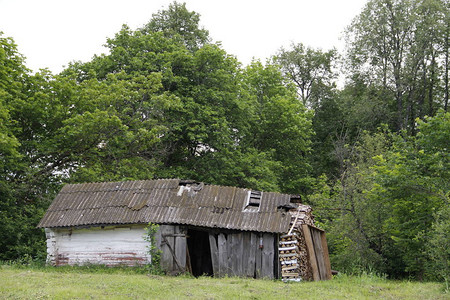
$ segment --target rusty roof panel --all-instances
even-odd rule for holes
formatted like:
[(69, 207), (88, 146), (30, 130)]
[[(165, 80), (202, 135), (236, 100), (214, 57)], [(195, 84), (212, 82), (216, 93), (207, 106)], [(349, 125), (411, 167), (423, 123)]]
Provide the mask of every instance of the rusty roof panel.
[(200, 185), (192, 186), (189, 192), (186, 188), (182, 194), (178, 195), (180, 181), (176, 179), (164, 179), (160, 180), (145, 180), (139, 181), (71, 184), (65, 185), (57, 195), (37, 227), (61, 227), (118, 224), (146, 223), (151, 222), (158, 223), (181, 224), (206, 227), (266, 232), (287, 232), (290, 220), (289, 214), (277, 210), (278, 206), (289, 203), (290, 195), (274, 193), (263, 193), (259, 210), (252, 211), (244, 209), (248, 199), (249, 190), (240, 188), (209, 185)]

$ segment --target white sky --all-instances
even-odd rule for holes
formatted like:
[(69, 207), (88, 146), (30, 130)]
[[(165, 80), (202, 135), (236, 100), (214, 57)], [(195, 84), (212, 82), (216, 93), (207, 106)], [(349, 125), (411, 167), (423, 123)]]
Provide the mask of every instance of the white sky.
[[(35, 71), (41, 68), (48, 68), (55, 73), (60, 72), (66, 64), (73, 60), (89, 61), (94, 54), (106, 53), (107, 49), (102, 46), (108, 37), (113, 37), (120, 29), (123, 23), (134, 29), (140, 27), (149, 21), (153, 13), (168, 7), (172, 0), (41, 0), (0, 0), (0, 30), (6, 36), (13, 37), (20, 51), (27, 59), (25, 65)], [(265, 59), (276, 53), (281, 46), (288, 47), (293, 42), (327, 50), (333, 47), (343, 49), (343, 41), (339, 40), (344, 29), (361, 10), (367, 0), (229, 0), (225, 1), (203, 0), (178, 0), (179, 4), (185, 2), (188, 9), (201, 15), (201, 26), (208, 30), (214, 41), (220, 41), (227, 52), (236, 56), (242, 63), (247, 64), (254, 58)]]

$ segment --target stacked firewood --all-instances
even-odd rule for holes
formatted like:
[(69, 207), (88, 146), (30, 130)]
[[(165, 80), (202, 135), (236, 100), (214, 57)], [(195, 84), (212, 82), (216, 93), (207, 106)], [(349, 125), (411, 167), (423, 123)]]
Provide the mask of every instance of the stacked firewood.
[(301, 281), (300, 272), (300, 254), (298, 240), (298, 233), (294, 231), (292, 233), (284, 235), (280, 237), (279, 246), (279, 257), (281, 265), (282, 277), (283, 281)]
[(279, 246), (279, 255), (281, 266), (283, 281), (293, 281), (308, 280), (312, 279), (312, 273), (311, 266), (308, 260), (308, 255), (302, 229), (302, 225), (306, 224), (309, 225), (314, 225), (314, 222), (312, 214), (312, 210), (310, 206), (299, 204), (298, 208), (290, 210), (289, 212), (291, 216), (291, 227), (288, 233), (280, 237)]
[(310, 225), (314, 226), (314, 217), (312, 214), (312, 209), (309, 205), (299, 204), (298, 208), (290, 210), (289, 212), (291, 215), (291, 226), (293, 222), (297, 222), (296, 223), (294, 228), (299, 228), (304, 224)]
[(299, 253), (300, 273), (300, 277), (304, 280), (312, 280), (312, 272), (311, 265), (309, 261), (309, 258), (306, 246), (306, 242), (304, 236), (302, 231), (299, 235), (298, 241)]

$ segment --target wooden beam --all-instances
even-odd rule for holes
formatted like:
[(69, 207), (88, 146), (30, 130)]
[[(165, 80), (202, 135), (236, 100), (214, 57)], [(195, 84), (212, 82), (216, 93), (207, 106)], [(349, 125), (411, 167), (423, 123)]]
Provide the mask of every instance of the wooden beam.
[(312, 228), (310, 228), (312, 239), (313, 239), (315, 254), (317, 261), (318, 271), (319, 269), (320, 280), (325, 280), (327, 279), (325, 262), (324, 259), (324, 254), (321, 237), (321, 232)]
[(327, 243), (326, 236), (325, 232), (322, 232), (321, 235), (322, 244), (324, 256), (325, 265), (326, 269), (326, 279), (328, 279), (328, 280), (332, 278), (332, 273), (330, 261), (329, 256), (328, 248)]
[(219, 252), (218, 248), (217, 241), (213, 233), (209, 233), (209, 240), (211, 256), (213, 271), (215, 277), (219, 277), (220, 276), (219, 259)]
[(236, 232), (228, 236), (229, 240), (231, 238), (232, 249), (231, 256), (232, 261), (231, 265), (233, 274), (235, 276), (242, 276), (243, 274), (243, 259), (242, 261), (243, 255), (243, 236), (242, 232)]
[(175, 247), (174, 252), (175, 250), (175, 258), (178, 263), (180, 272), (186, 272), (186, 257), (187, 245), (186, 234), (185, 229), (184, 229), (179, 226), (175, 226), (174, 230), (175, 234), (174, 235)]
[(219, 258), (218, 256), (219, 267), (218, 276), (221, 277), (227, 274), (228, 274), (228, 260), (227, 243), (225, 235), (223, 233), (219, 233), (217, 238), (218, 242), (218, 248)]
[(249, 277), (253, 277), (255, 276), (256, 258), (256, 252), (258, 248), (257, 244), (258, 238), (258, 237), (255, 233), (251, 232), (250, 234), (249, 232), (250, 238), (250, 245), (248, 249), (249, 256), (248, 259), (248, 263), (247, 276)]
[(320, 276), (317, 264), (317, 260), (315, 254), (314, 246), (313, 241), (311, 235), (310, 229), (307, 224), (306, 226), (305, 223), (302, 227), (303, 232), (305, 240), (308, 256), (311, 267), (312, 268), (313, 278), (314, 281), (318, 281), (320, 280)]
[(260, 248), (260, 244), (262, 247), (262, 234), (252, 233), (252, 238), (254, 238), (256, 243), (256, 247), (254, 248), (255, 252), (255, 278), (261, 278), (262, 272), (261, 270), (262, 266), (262, 248)]
[(227, 263), (227, 275), (230, 276), (234, 276), (233, 270), (232, 267), (232, 236), (231, 234), (227, 234), (226, 237), (226, 242), (228, 258)]
[(279, 239), (279, 234), (275, 234), (277, 235), (274, 235), (274, 263), (275, 275), (274, 273), (275, 278), (280, 278), (281, 276), (281, 266), (279, 254), (279, 248), (278, 250), (279, 245), (280, 237)]

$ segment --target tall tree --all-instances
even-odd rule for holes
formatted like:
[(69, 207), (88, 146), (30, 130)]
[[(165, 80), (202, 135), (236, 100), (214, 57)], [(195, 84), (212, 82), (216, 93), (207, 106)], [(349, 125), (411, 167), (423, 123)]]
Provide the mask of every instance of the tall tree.
[(280, 65), (284, 75), (296, 85), (299, 97), (305, 106), (314, 108), (318, 106), (324, 93), (326, 93), (326, 89), (332, 87), (332, 82), (335, 77), (333, 70), (333, 66), (337, 57), (337, 53), (334, 49), (325, 52), (319, 49), (314, 49), (310, 47), (305, 47), (302, 43), (291, 45), (290, 49), (281, 48), (278, 54), (274, 57), (276, 62)]
[(261, 62), (255, 60), (243, 71), (243, 84), (254, 106), (247, 118), (250, 120), (249, 133), (241, 142), (242, 146), (255, 148), (258, 152), (267, 153), (272, 159), (280, 164), (280, 168), (276, 172), (278, 184), (282, 192), (300, 193), (306, 194), (311, 187), (310, 168), (308, 157), (311, 149), (312, 121), (311, 123), (312, 113), (306, 110), (305, 106), (297, 100), (295, 93), (295, 87), (291, 85), (286, 86), (281, 71), (277, 65), (269, 64), (263, 66)]
[(199, 49), (204, 45), (210, 42), (209, 32), (205, 29), (199, 27), (200, 15), (193, 11), (188, 10), (185, 3), (181, 4), (175, 1), (166, 9), (158, 11), (159, 12), (153, 15), (151, 21), (143, 27), (143, 32), (163, 32), (165, 37), (176, 39), (181, 39), (187, 48), (192, 51)]
[[(28, 130), (29, 124), (22, 124), (16, 117), (17, 103), (25, 103), (27, 98), (35, 94), (28, 89), (33, 80), (24, 64), (24, 57), (17, 51), (17, 47), (12, 38), (4, 37), (0, 31), (0, 260), (13, 259), (24, 256), (35, 257), (42, 251), (44, 246), (42, 233), (34, 227), (45, 205), (46, 191), (32, 185), (27, 174), (32, 173), (32, 168), (28, 167), (26, 159), (28, 155), (34, 155), (34, 152), (24, 151), (26, 143), (22, 142), (21, 137)], [(23, 110), (28, 110), (31, 106), (26, 106)]]
[(342, 128), (342, 121), (339, 113), (340, 109), (337, 104), (336, 99), (337, 98), (334, 80), (336, 79), (335, 67), (337, 58), (337, 53), (335, 49), (327, 51), (304, 46), (301, 42), (298, 44), (292, 44), (289, 49), (281, 48), (277, 54), (273, 57), (274, 62), (278, 64), (287, 82), (292, 83), (296, 89), (299, 100), (306, 107), (314, 110), (313, 123), (313, 129), (315, 133), (312, 137), (312, 145), (313, 151), (310, 152), (309, 159), (311, 165), (314, 166), (313, 171), (316, 176), (326, 172), (329, 177), (335, 170), (335, 160), (332, 154), (332, 140)]
[(347, 37), (349, 49), (348, 55), (350, 72), (353, 77), (364, 80), (366, 84), (380, 89), (380, 96), (382, 101), (388, 103), (389, 111), (394, 113), (391, 123), (396, 130), (408, 129), (411, 133), (415, 132), (415, 118), (434, 113), (440, 107), (446, 105), (441, 101), (436, 101), (444, 98), (438, 93), (448, 88), (443, 85), (445, 75), (443, 71), (442, 61), (448, 50), (445, 46), (447, 42), (445, 37), (448, 26), (448, 4), (441, 0), (372, 0), (367, 3), (360, 15), (356, 17), (347, 30)]
[[(205, 43), (193, 46), (180, 36), (185, 33), (187, 38), (195, 36), (198, 41), (203, 35), (195, 30), (173, 34), (157, 28), (177, 28), (185, 24), (178, 22), (180, 15), (174, 12), (181, 10), (183, 18), (191, 15), (183, 5), (173, 4), (170, 8), (157, 14), (144, 28), (133, 31), (126, 27), (107, 42), (111, 54), (96, 57), (86, 64), (74, 64), (64, 72), (64, 76), (74, 76), (82, 83), (92, 80), (107, 81), (112, 74), (123, 74), (127, 81), (135, 81), (138, 76), (160, 76), (162, 85), (155, 89), (156, 94), (173, 96), (179, 103), (170, 110), (164, 111), (156, 124), (165, 128), (155, 149), (147, 152), (161, 153), (154, 176), (190, 178), (207, 182), (248, 187), (269, 190), (286, 190), (305, 189), (306, 184), (301, 182), (301, 174), (306, 174), (308, 169), (304, 154), (309, 151), (310, 121), (302, 105), (295, 100), (293, 89), (284, 85), (281, 73), (273, 66), (264, 67), (260, 65), (248, 71), (241, 71), (239, 62), (232, 56), (227, 54), (218, 44)], [(198, 22), (194, 20), (193, 27), (197, 28)], [(274, 134), (274, 130), (278, 130), (280, 134)], [(256, 136), (259, 142), (253, 142)]]

